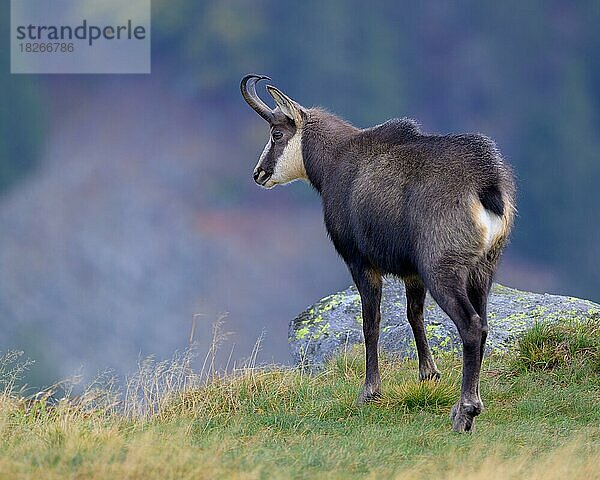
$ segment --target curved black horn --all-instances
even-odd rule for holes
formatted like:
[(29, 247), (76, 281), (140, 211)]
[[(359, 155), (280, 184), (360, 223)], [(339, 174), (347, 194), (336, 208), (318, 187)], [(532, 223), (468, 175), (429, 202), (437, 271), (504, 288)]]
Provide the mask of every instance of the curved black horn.
[(271, 122), (273, 118), (273, 113), (270, 107), (263, 102), (257, 95), (255, 86), (257, 81), (265, 79), (271, 81), (270, 77), (263, 75), (249, 74), (242, 79), (240, 87), (242, 95), (246, 102), (264, 119), (269, 122)]

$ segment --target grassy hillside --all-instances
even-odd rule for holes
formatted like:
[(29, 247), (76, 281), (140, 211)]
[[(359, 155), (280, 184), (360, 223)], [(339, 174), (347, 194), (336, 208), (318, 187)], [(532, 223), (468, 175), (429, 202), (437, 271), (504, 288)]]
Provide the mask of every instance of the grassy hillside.
[[(439, 365), (445, 377), (438, 383), (416, 383), (417, 369), (415, 361), (385, 361), (383, 365), (384, 399), (379, 403), (357, 408), (354, 401), (362, 380), (363, 359), (352, 353), (334, 360), (321, 375), (310, 375), (299, 370), (246, 368), (223, 377), (212, 375), (207, 382), (189, 370), (189, 356), (179, 357), (168, 363), (145, 362), (120, 398), (110, 386), (91, 386), (83, 396), (50, 401), (51, 391), (27, 399), (13, 391), (10, 371), (4, 367), (5, 391), (0, 397), (0, 478), (371, 478), (500, 478), (579, 479), (600, 478), (597, 462), (600, 455), (600, 321), (559, 327), (537, 326), (523, 338), (517, 351), (509, 355), (491, 356), (485, 363), (482, 379), (482, 394), (486, 407), (478, 421), (475, 434), (453, 434), (447, 412), (459, 393), (460, 363), (455, 357), (440, 358)], [(203, 370), (210, 371), (209, 361)]]

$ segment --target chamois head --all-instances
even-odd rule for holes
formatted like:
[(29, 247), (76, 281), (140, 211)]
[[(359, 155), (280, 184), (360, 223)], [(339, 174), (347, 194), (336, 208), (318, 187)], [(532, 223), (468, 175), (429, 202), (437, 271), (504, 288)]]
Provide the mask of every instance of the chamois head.
[(262, 152), (253, 173), (254, 181), (265, 188), (271, 188), (276, 185), (288, 183), (298, 179), (307, 179), (302, 153), (302, 130), (307, 117), (306, 109), (290, 98), (274, 86), (268, 85), (267, 90), (276, 102), (276, 108), (272, 109), (257, 96), (255, 85), (257, 81), (264, 79), (271, 80), (268, 76), (250, 74), (245, 76), (241, 82), (241, 91), (244, 99), (270, 126), (270, 137)]

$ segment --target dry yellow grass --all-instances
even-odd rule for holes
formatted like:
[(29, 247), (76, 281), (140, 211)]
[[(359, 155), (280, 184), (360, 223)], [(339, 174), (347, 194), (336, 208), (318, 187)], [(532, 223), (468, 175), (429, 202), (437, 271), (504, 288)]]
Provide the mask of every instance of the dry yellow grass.
[(449, 479), (600, 479), (600, 381), (597, 369), (597, 340), (575, 353), (571, 360), (554, 368), (526, 369), (513, 357), (492, 357), (485, 363), (481, 386), (486, 406), (473, 435), (452, 434), (447, 412), (459, 388), (460, 364), (453, 356), (439, 359), (444, 376), (440, 383), (417, 383), (415, 361), (383, 361), (384, 398), (377, 404), (357, 408), (355, 400), (363, 375), (363, 358), (355, 355), (340, 357), (318, 375), (308, 375), (296, 369), (247, 367), (220, 377), (209, 369), (209, 375), (192, 372), (190, 352), (163, 363), (143, 362), (123, 393), (106, 382), (95, 383), (77, 398), (45, 392), (28, 399), (14, 390), (14, 378), (4, 372), (4, 391), (0, 395), (0, 478), (5, 479), (145, 479), (364, 478)]

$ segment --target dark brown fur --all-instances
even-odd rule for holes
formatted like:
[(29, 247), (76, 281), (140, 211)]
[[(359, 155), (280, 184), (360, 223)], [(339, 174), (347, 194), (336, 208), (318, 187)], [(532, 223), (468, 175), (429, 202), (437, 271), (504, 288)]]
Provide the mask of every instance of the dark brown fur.
[[(336, 249), (345, 261), (361, 294), (367, 355), (367, 375), (361, 399), (368, 400), (378, 395), (380, 382), (376, 355), (380, 314), (381, 274), (393, 274), (405, 279), (408, 304), (407, 316), (412, 327), (418, 349), (421, 379), (438, 378), (439, 374), (427, 345), (423, 325), (423, 302), (426, 289), (457, 325), (464, 344), (464, 372), (462, 397), (453, 410), (453, 423), (456, 430), (471, 430), (474, 416), (481, 412), (482, 404), (479, 394), (479, 372), (487, 334), (486, 304), (493, 273), (510, 229), (515, 188), (510, 170), (503, 162), (494, 143), (485, 136), (473, 134), (440, 136), (422, 134), (411, 119), (394, 120), (370, 129), (358, 130), (324, 111), (313, 109), (307, 111), (307, 122), (303, 129), (303, 155), (309, 180), (322, 196), (325, 224)], [(483, 250), (481, 234), (472, 215), (472, 201), (483, 198), (485, 207), (493, 206), (497, 215), (506, 217), (507, 228), (490, 250)]]
[[(511, 170), (503, 161), (493, 141), (480, 134), (448, 135), (430, 135), (422, 133), (414, 121), (407, 119), (391, 120), (381, 125), (362, 130), (321, 109), (305, 109), (294, 103), (292, 109), (297, 108), (295, 126), (301, 130), (303, 162), (309, 182), (321, 195), (326, 229), (337, 251), (347, 264), (361, 296), (366, 354), (366, 379), (359, 401), (368, 401), (380, 395), (380, 382), (377, 348), (379, 333), (382, 275), (395, 275), (405, 280), (407, 300), (407, 317), (414, 334), (418, 353), (420, 379), (425, 380), (440, 376), (428, 346), (423, 323), (423, 305), (427, 290), (455, 323), (463, 342), (463, 375), (461, 397), (450, 413), (454, 430), (469, 431), (483, 406), (479, 393), (479, 374), (488, 330), (486, 306), (493, 275), (512, 224), (515, 189)], [(501, 218), (501, 230), (490, 245), (486, 245), (484, 226), (477, 219), (482, 208)], [(278, 108), (273, 115), (281, 121), (281, 113)], [(277, 162), (276, 155), (270, 155), (270, 163)]]

